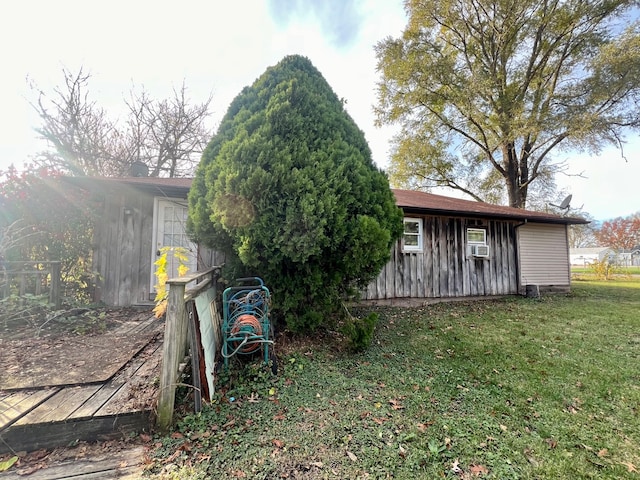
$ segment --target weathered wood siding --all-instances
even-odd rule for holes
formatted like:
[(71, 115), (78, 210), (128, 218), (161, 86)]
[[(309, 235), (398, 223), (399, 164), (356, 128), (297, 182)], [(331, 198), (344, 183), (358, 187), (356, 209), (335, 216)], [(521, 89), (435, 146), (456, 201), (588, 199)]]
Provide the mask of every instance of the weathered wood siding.
[(120, 189), (103, 198), (102, 220), (97, 223), (94, 234), (94, 268), (98, 275), (98, 285), (97, 300), (113, 306), (125, 306), (150, 303), (150, 283), (152, 263), (153, 196), (131, 189)]
[[(154, 195), (132, 188), (120, 188), (101, 197), (102, 207), (101, 221), (96, 224), (94, 235), (93, 269), (98, 274), (96, 300), (112, 306), (125, 306), (151, 304), (156, 294), (151, 287), (151, 277), (155, 256), (153, 242), (154, 214)], [(211, 266), (224, 264), (224, 254), (198, 246), (198, 270), (203, 270)]]
[[(391, 253), (391, 258), (376, 280), (370, 284), (362, 294), (364, 300), (404, 298), (430, 298), (518, 294), (518, 283), (516, 246), (516, 228), (514, 222), (491, 220), (477, 220), (453, 217), (430, 216), (422, 217), (410, 216), (423, 219), (423, 252), (402, 253), (401, 242), (397, 242)], [(465, 236), (468, 227), (479, 227), (487, 229), (487, 243), (490, 248), (490, 255), (488, 259), (467, 257)]]
[(570, 268), (567, 229), (567, 225), (558, 225), (529, 223), (518, 228), (519, 257), (520, 265), (520, 282), (523, 288), (528, 284), (537, 285), (545, 287), (561, 286), (565, 287), (570, 285)]

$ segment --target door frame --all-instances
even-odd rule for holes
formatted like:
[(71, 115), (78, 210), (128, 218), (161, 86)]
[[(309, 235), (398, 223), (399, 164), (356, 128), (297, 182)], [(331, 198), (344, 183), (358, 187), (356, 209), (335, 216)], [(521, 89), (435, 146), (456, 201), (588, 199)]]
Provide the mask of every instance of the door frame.
[[(160, 226), (159, 221), (161, 203), (165, 203), (176, 204), (183, 207), (188, 208), (188, 201), (183, 198), (161, 197), (154, 197), (153, 210), (153, 216), (151, 252), (150, 287), (150, 299), (155, 299), (155, 287), (156, 283), (155, 270), (155, 262), (158, 257), (156, 253), (158, 249), (158, 235)], [(192, 242), (194, 249), (194, 253), (196, 261), (196, 269), (197, 271), (198, 255), (198, 245)], [(191, 271), (188, 273), (195, 273), (195, 271)]]

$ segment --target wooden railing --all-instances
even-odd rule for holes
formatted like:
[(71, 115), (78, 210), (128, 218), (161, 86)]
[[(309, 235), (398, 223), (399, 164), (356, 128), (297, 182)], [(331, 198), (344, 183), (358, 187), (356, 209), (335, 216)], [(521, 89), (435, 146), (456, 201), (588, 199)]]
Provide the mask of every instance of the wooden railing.
[(49, 297), (49, 303), (55, 306), (56, 310), (61, 307), (61, 261), (4, 261), (0, 263), (0, 299), (9, 297), (12, 292), (12, 288), (16, 288), (19, 297), (24, 297), (26, 294), (41, 295), (48, 289)]
[[(160, 377), (157, 411), (157, 426), (162, 431), (167, 431), (172, 424), (176, 389), (178, 383), (179, 367), (186, 354), (188, 346), (188, 334), (187, 303), (194, 299), (208, 288), (215, 285), (216, 274), (220, 268), (216, 266), (195, 274), (169, 279), (167, 283), (169, 290), (166, 314), (163, 347), (162, 367)], [(195, 286), (187, 288), (187, 284), (197, 282)]]

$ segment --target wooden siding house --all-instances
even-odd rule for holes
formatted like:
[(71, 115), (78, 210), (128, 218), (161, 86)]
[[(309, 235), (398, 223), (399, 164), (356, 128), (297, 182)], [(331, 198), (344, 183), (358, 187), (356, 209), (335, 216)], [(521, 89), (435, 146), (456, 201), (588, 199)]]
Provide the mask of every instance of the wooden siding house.
[[(568, 290), (570, 285), (569, 256), (567, 237), (567, 225), (587, 222), (580, 219), (487, 204), (426, 193), (401, 190), (394, 190), (398, 205), (405, 213), (405, 236), (393, 248), (390, 261), (377, 278), (363, 293), (363, 300), (381, 300), (405, 298), (432, 298), (524, 294), (528, 285), (536, 285), (542, 290)], [(63, 181), (90, 192), (100, 214), (94, 233), (93, 267), (97, 277), (96, 300), (112, 306), (122, 306), (151, 304), (155, 296), (155, 262), (164, 246), (182, 246), (190, 252), (190, 272), (225, 263), (220, 254), (191, 243), (186, 235), (187, 197), (192, 179), (144, 177), (106, 178), (70, 177)]]
[(529, 288), (533, 291), (568, 291), (570, 287), (569, 252), (567, 230), (570, 224), (588, 223), (581, 219), (488, 204), (414, 191), (394, 190), (398, 206), (405, 212), (405, 230), (403, 238), (395, 245), (391, 253), (391, 259), (374, 282), (362, 294), (362, 300), (425, 299), (455, 297), (525, 294)]
[[(94, 230), (93, 263), (97, 286), (95, 300), (113, 306), (149, 305), (153, 303), (156, 283), (154, 262), (163, 253), (163, 247), (184, 247), (189, 253), (189, 274), (224, 261), (219, 254), (194, 244), (188, 238), (185, 231), (187, 212), (187, 196), (192, 182), (191, 178), (132, 177), (114, 178), (68, 177), (63, 181), (91, 193), (91, 200), (96, 206), (98, 217)], [(177, 266), (174, 261), (169, 267), (175, 277)]]

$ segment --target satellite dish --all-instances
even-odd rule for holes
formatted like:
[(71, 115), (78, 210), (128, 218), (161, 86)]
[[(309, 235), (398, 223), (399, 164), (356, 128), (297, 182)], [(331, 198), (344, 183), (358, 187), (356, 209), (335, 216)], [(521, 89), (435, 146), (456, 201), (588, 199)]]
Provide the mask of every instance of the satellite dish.
[(562, 201), (560, 205), (550, 204), (550, 205), (558, 208), (564, 210), (568, 210), (570, 206), (571, 198), (572, 200), (572, 195), (570, 194)]

